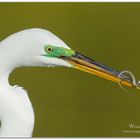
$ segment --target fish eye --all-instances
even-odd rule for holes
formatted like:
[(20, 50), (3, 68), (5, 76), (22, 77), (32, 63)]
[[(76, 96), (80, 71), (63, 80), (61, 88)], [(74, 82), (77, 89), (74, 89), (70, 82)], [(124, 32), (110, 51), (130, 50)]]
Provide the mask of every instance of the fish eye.
[(51, 47), (49, 47), (46, 49), (48, 53), (49, 53), (53, 52), (53, 48)]

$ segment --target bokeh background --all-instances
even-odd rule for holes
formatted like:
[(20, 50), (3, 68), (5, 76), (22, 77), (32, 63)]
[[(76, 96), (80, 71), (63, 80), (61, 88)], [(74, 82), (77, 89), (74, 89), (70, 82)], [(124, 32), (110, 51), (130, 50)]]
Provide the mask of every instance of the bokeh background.
[[(117, 84), (111, 82), (87, 73), (69, 68), (59, 67), (55, 68), (20, 68), (14, 71), (10, 77), (10, 82), (12, 85), (17, 84), (22, 86), (28, 90), (30, 98), (34, 108), (36, 117), (33, 137), (140, 137), (140, 129), (133, 129), (129, 128), (129, 124), (134, 124), (140, 127), (140, 91), (128, 89), (129, 93), (124, 92)], [(63, 40), (73, 49), (82, 53), (109, 66), (113, 67), (119, 70), (129, 70), (134, 73), (137, 78), (140, 79), (140, 54), (140, 3), (0, 3), (0, 40), (2, 40), (12, 33), (25, 29), (35, 27), (47, 29), (59, 36)], [(122, 132), (126, 130), (138, 130), (138, 133)]]

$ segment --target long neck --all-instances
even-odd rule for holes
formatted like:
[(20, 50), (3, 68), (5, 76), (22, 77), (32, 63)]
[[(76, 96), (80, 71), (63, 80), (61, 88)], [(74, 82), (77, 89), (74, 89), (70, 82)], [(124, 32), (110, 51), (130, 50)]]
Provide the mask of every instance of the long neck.
[(6, 55), (1, 54), (1, 49), (0, 52), (0, 94), (0, 118), (1, 124), (0, 133), (0, 137), (31, 137), (34, 125), (34, 115), (33, 111), (32, 106), (29, 99), (27, 93), (26, 95), (26, 91), (20, 88), (15, 88), (11, 86), (10, 85), (8, 81), (9, 75), (12, 71), (14, 67), (10, 64), (8, 59), (6, 59)]

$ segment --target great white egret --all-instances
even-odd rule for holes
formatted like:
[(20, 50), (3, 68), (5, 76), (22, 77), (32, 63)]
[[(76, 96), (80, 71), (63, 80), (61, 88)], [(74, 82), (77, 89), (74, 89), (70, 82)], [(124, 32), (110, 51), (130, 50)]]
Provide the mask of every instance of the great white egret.
[(30, 67), (28, 66), (63, 66), (70, 67), (82, 70), (101, 77), (105, 78), (114, 82), (120, 81), (122, 85), (130, 87), (137, 87), (137, 85), (133, 83), (130, 77), (122, 75), (118, 79), (120, 72), (119, 72), (101, 64), (71, 49), (61, 40), (56, 36), (50, 32), (46, 30), (37, 28), (27, 29), (11, 35), (4, 40), (0, 44), (0, 119), (1, 123), (0, 136), (3, 137), (31, 137), (33, 132), (34, 124), (34, 112), (31, 103), (25, 90), (20, 87), (16, 86), (11, 86), (8, 81), (9, 74), (16, 68), (24, 66)]

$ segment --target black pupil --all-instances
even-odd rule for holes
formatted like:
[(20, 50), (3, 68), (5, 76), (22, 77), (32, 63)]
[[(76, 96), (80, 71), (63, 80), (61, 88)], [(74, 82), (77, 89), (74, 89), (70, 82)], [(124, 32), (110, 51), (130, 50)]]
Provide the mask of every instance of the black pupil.
[(52, 50), (52, 48), (48, 48), (48, 51), (51, 52)]

